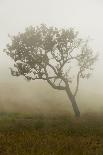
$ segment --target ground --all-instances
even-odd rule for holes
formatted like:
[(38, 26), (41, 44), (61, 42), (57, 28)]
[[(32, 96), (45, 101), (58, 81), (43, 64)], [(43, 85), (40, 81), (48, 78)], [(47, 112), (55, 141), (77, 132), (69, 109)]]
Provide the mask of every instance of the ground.
[(66, 114), (57, 115), (53, 116), (45, 115), (20, 114), (16, 113), (1, 113), (0, 116), (0, 155), (54, 155), (103, 155), (103, 114), (98, 115), (96, 114), (85, 114), (81, 116), (82, 117), (77, 119), (73, 116), (70, 116)]

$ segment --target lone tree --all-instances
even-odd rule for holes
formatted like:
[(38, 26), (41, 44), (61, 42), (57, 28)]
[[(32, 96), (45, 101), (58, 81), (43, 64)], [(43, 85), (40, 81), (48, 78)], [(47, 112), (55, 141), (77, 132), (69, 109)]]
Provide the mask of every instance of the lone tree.
[(83, 78), (89, 78), (91, 73), (92, 67), (95, 61), (96, 61), (96, 57), (93, 53), (93, 50), (89, 47), (87, 39), (86, 41), (84, 41), (78, 37), (78, 32), (76, 32), (72, 29), (66, 29), (51, 27), (47, 27), (46, 25), (42, 24), (42, 25), (35, 27), (29, 26), (31, 27), (26, 28), (25, 32), (23, 33), (18, 33), (18, 35), (14, 36), (11, 37), (11, 43), (6, 46), (8, 47), (4, 50), (14, 61), (14, 68), (11, 68), (11, 74), (14, 76), (18, 76), (22, 75), (28, 80), (37, 80), (35, 79), (45, 80), (55, 89), (61, 90), (65, 90), (72, 104), (73, 109), (76, 116), (80, 117), (80, 112), (77, 105), (76, 100), (76, 95), (78, 91), (79, 83), (80, 79)]

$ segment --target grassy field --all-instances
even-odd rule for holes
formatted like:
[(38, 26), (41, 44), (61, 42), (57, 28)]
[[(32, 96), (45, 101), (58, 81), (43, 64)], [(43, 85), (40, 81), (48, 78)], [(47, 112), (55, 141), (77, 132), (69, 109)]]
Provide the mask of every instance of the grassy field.
[(19, 114), (14, 113), (1, 113), (0, 116), (0, 155), (103, 155), (103, 115), (87, 114), (83, 115), (80, 119), (76, 119), (75, 117), (67, 115), (46, 116), (42, 115)]

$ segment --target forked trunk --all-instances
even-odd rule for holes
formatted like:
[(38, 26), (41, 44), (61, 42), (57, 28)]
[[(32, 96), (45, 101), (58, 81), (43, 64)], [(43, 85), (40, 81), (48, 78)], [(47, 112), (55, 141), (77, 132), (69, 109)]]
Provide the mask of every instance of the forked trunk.
[(72, 104), (73, 109), (76, 117), (80, 117), (80, 112), (76, 102), (75, 98), (72, 93), (68, 85), (66, 88), (66, 90), (67, 94)]

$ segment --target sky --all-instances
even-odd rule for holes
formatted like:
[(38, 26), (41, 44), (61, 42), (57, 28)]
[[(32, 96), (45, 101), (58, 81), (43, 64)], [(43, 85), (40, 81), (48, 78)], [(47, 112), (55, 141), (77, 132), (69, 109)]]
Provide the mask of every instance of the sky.
[(6, 55), (2, 53), (2, 52), (6, 45), (9, 41), (8, 34), (13, 35), (17, 34), (18, 32), (22, 32), (26, 29), (25, 28), (31, 25), (38, 25), (42, 23), (44, 23), (50, 26), (64, 27), (71, 27), (75, 28), (75, 30), (79, 31), (80, 35), (83, 39), (90, 38), (90, 44), (94, 51), (98, 53), (99, 55), (97, 63), (96, 61), (95, 69), (92, 76), (89, 80), (85, 82), (81, 82), (81, 92), (83, 91), (87, 93), (93, 97), (96, 95), (99, 96), (96, 98), (101, 99), (100, 103), (101, 102), (103, 101), (102, 95), (103, 97), (103, 68), (102, 70), (103, 64), (103, 38), (102, 40), (103, 34), (103, 22), (102, 18), (103, 14), (103, 1), (101, 0), (0, 0), (0, 52), (1, 50), (0, 57), (0, 74), (1, 72), (0, 81), (1, 84), (4, 81), (12, 79), (9, 73), (8, 67), (10, 66), (10, 61)]

